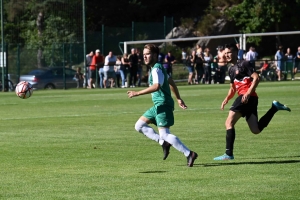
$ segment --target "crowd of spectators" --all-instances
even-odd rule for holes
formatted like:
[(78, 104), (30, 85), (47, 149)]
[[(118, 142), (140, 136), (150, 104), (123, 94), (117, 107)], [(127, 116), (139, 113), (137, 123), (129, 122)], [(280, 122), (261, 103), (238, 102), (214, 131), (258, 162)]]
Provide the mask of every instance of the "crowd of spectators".
[[(140, 87), (143, 82), (147, 82), (149, 68), (143, 64), (143, 56), (141, 50), (137, 48), (132, 48), (130, 54), (125, 53), (121, 56), (115, 56), (111, 50), (106, 56), (102, 55), (99, 49), (86, 55), (86, 73), (81, 76), (81, 69), (77, 70), (76, 76), (74, 80), (78, 81), (78, 85), (91, 89), (97, 87), (97, 85), (101, 88), (115, 88)], [(218, 46), (216, 55), (212, 55), (210, 49), (207, 47), (203, 49), (198, 43), (196, 46), (188, 51), (182, 48), (181, 57), (181, 61), (188, 72), (188, 84), (225, 84), (226, 74), (228, 70), (223, 46)], [(274, 60), (270, 59), (265, 59), (259, 62), (257, 53), (254, 46), (250, 46), (248, 51), (241, 49), (239, 44), (236, 44), (238, 49), (238, 60), (247, 60), (256, 68), (262, 79), (275, 80), (281, 81), (286, 79), (287, 75), (287, 71), (291, 73), (291, 79), (294, 80), (295, 75), (300, 67), (300, 46), (298, 47), (298, 51), (293, 55), (290, 48), (283, 49), (285, 48), (283, 46), (279, 46), (277, 51), (274, 56)], [(173, 65), (178, 62), (172, 52), (168, 51), (166, 55), (160, 53), (158, 61), (162, 63), (169, 76), (172, 76), (173, 72)]]

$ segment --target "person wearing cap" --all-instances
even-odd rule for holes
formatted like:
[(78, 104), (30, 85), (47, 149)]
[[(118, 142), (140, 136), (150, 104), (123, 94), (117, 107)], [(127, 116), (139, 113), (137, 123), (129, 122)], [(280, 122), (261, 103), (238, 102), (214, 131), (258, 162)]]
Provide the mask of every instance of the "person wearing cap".
[(104, 59), (102, 54), (101, 54), (99, 49), (98, 48), (95, 52), (95, 55), (94, 55), (91, 63), (89, 69), (89, 83), (88, 88), (93, 88), (93, 84), (95, 83), (96, 77), (96, 69), (100, 67), (102, 67), (103, 63), (104, 63)]

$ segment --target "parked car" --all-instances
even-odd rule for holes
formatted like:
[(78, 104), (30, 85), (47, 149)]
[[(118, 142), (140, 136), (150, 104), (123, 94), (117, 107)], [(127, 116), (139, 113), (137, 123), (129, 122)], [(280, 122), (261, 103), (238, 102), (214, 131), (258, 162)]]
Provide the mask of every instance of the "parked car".
[[(14, 91), (16, 84), (18, 83), (17, 76), (13, 74), (7, 74), (7, 78), (5, 74), (4, 80), (5, 78), (5, 84), (4, 91)], [(0, 91), (2, 91), (2, 74), (0, 71)]]
[[(49, 68), (38, 68), (31, 71), (26, 75), (21, 75), (20, 77), (20, 81), (28, 81), (33, 87), (33, 89), (62, 89), (64, 88), (63, 69), (62, 67), (53, 67)], [(66, 88), (75, 88), (77, 87), (77, 83), (73, 79), (76, 72), (75, 70), (69, 68), (65, 68), (65, 74)]]

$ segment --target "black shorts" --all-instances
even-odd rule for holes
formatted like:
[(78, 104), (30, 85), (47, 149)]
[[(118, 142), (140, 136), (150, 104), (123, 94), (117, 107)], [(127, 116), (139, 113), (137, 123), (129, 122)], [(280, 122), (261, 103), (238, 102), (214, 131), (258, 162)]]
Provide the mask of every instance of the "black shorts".
[(90, 70), (89, 68), (89, 78), (94, 79), (96, 78), (96, 70)]
[(251, 115), (252, 114), (253, 114), (257, 117), (258, 116), (257, 111), (258, 101), (258, 97), (254, 96), (250, 96), (250, 97), (247, 104), (244, 104), (241, 102), (243, 95), (241, 95), (237, 97), (234, 102), (230, 108), (230, 110), (235, 112), (239, 112), (243, 115), (241, 116), (244, 117), (246, 116), (246, 120), (248, 120)]

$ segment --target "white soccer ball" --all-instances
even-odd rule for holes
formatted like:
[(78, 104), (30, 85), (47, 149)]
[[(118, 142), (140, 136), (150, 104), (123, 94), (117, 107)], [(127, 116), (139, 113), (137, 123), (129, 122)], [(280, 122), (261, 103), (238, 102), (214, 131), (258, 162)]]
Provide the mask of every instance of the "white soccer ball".
[(30, 97), (31, 96), (33, 92), (33, 88), (32, 86), (29, 82), (25, 81), (22, 81), (18, 83), (15, 89), (16, 95), (22, 99), (26, 99)]

